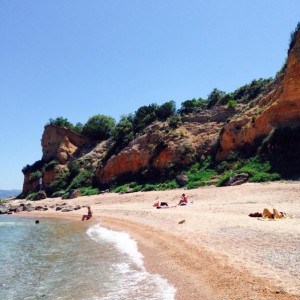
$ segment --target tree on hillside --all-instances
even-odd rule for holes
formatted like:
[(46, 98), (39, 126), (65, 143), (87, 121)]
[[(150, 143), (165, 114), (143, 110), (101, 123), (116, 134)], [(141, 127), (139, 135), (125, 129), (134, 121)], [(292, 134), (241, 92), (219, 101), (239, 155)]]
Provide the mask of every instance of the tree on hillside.
[(246, 103), (254, 99), (264, 92), (265, 91), (267, 86), (272, 80), (272, 78), (263, 79), (261, 78), (257, 80), (253, 80), (250, 84), (247, 84), (235, 90), (232, 94), (233, 99), (240, 103)]
[(198, 100), (194, 98), (190, 100), (187, 100), (181, 103), (181, 107), (178, 111), (179, 114), (182, 115), (192, 113), (197, 111), (198, 109), (206, 107), (207, 103), (208, 102), (204, 99), (200, 98)]
[(295, 45), (296, 41), (297, 34), (300, 29), (300, 23), (299, 21), (294, 31), (291, 33), (290, 40), (289, 48), (288, 53), (289, 54), (294, 45)]
[(81, 134), (83, 126), (81, 123), (77, 123), (75, 126), (70, 122), (69, 122), (67, 118), (62, 117), (58, 117), (54, 119), (50, 118), (49, 121), (48, 125), (53, 125), (58, 126), (63, 128), (67, 128), (74, 131), (79, 134)]
[(114, 129), (112, 135), (113, 140), (115, 141), (114, 151), (117, 152), (128, 145), (130, 141), (134, 139), (133, 124), (133, 118), (132, 114), (128, 114), (130, 115), (122, 115), (119, 122), (118, 123)]
[(49, 121), (49, 123), (47, 124), (51, 125), (55, 125), (61, 127), (63, 127), (71, 129), (75, 126), (70, 122), (69, 122), (67, 118), (62, 117), (58, 117), (54, 119), (50, 118)]
[(157, 119), (156, 112), (157, 106), (158, 108), (157, 104), (151, 104), (149, 105), (140, 107), (135, 113), (133, 119), (133, 128), (135, 133), (140, 132), (146, 127), (150, 124)]
[(175, 101), (171, 100), (157, 107), (156, 111), (156, 115), (158, 119), (158, 120), (165, 121), (167, 118), (176, 114), (176, 105)]
[(207, 99), (208, 101), (208, 108), (210, 108), (216, 105), (222, 98), (226, 96), (226, 92), (219, 90), (215, 88), (214, 88), (212, 92), (209, 94)]
[(115, 119), (109, 116), (101, 115), (96, 115), (92, 117), (91, 117), (83, 127), (82, 130), (82, 134), (91, 138), (95, 140), (104, 140), (110, 137), (115, 127)]

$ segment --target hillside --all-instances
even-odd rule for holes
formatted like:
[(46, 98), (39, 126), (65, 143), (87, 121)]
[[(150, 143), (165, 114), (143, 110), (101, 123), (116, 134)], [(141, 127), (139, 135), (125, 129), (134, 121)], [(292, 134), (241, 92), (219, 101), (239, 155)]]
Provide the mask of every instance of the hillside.
[[(110, 117), (99, 115), (92, 117), (85, 125), (79, 124), (73, 125), (63, 118), (52, 120), (46, 125), (42, 138), (42, 160), (23, 168), (24, 182), (22, 197), (38, 197), (36, 193), (41, 188), (50, 196), (62, 195), (69, 198), (74, 190), (82, 194), (98, 193), (106, 189), (122, 192), (131, 192), (140, 190), (165, 189), (183, 186), (189, 188), (212, 184), (223, 185), (231, 185), (249, 181), (266, 181), (284, 178), (297, 178), (300, 174), (299, 152), (300, 118), (300, 35), (298, 25), (292, 36), (286, 64), (274, 79), (263, 79), (255, 80), (231, 93), (227, 93), (214, 89), (207, 99), (193, 99), (183, 102), (180, 109), (176, 110), (174, 102), (170, 101), (160, 106), (153, 104), (139, 108), (134, 114), (123, 116), (118, 124)], [(44, 185), (38, 185), (41, 177)]]
[(13, 189), (11, 190), (0, 190), (0, 198), (3, 198), (14, 197), (20, 194), (21, 192), (21, 190)]

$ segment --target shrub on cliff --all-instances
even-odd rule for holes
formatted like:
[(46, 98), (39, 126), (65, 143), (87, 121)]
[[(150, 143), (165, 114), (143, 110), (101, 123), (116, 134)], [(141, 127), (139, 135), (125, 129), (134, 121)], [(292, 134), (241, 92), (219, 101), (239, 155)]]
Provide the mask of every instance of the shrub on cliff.
[(130, 141), (134, 139), (133, 124), (133, 117), (130, 113), (129, 115), (125, 115), (121, 116), (120, 120), (114, 129), (112, 135), (112, 137), (115, 142), (114, 148), (114, 152), (117, 152), (128, 145)]
[(38, 171), (31, 173), (29, 178), (29, 182), (33, 182), (33, 181), (37, 180), (43, 176), (43, 172), (39, 170)]
[(295, 45), (296, 41), (297, 34), (300, 29), (300, 23), (299, 21), (295, 29), (291, 34), (290, 38), (290, 42), (288, 52), (289, 55), (289, 53), (294, 45)]
[(253, 80), (250, 84), (247, 84), (235, 90), (232, 94), (233, 99), (237, 101), (239, 103), (247, 103), (252, 100), (259, 96), (259, 95), (264, 93), (266, 90), (267, 85), (272, 81), (272, 78), (268, 78), (266, 79), (261, 78), (257, 80)]
[(219, 90), (216, 88), (214, 88), (212, 92), (208, 95), (207, 101), (208, 101), (207, 107), (210, 108), (214, 106), (219, 102), (226, 96), (226, 92)]
[(168, 118), (175, 115), (176, 113), (176, 105), (175, 101), (171, 100), (171, 101), (165, 103), (157, 107), (156, 111), (156, 115), (158, 119), (158, 120), (163, 121), (167, 120), (167, 118)]
[(75, 125), (74, 125), (70, 122), (69, 122), (67, 118), (62, 117), (58, 117), (54, 119), (50, 118), (49, 121), (48, 125), (53, 125), (58, 126), (63, 128), (67, 128), (74, 131), (79, 134), (83, 133), (82, 132), (83, 125), (80, 122)]
[(135, 133), (140, 132), (149, 125), (153, 122), (157, 120), (156, 110), (158, 107), (158, 105), (156, 104), (151, 104), (149, 105), (140, 107), (134, 114), (133, 121), (133, 128)]
[(200, 109), (205, 108), (207, 105), (207, 100), (201, 98), (197, 99), (194, 98), (190, 100), (187, 100), (181, 103), (181, 107), (178, 111), (179, 115), (183, 115), (196, 112), (197, 111)]
[(92, 186), (93, 176), (93, 170), (89, 169), (84, 169), (86, 170), (82, 170), (72, 181), (68, 187), (68, 190), (75, 189), (77, 189), (85, 187), (90, 187)]
[(96, 115), (92, 117), (91, 117), (83, 127), (82, 132), (82, 134), (92, 139), (97, 140), (103, 140), (108, 139), (111, 135), (114, 129), (116, 124), (115, 119), (109, 116), (101, 115)]

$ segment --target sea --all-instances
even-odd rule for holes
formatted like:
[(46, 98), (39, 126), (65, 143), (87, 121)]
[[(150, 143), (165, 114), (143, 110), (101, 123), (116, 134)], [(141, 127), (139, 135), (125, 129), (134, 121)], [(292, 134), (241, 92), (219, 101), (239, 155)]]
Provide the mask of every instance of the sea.
[(125, 232), (114, 231), (95, 223), (90, 224), (69, 220), (39, 219), (39, 224), (35, 223), (36, 219), (6, 215), (0, 215), (0, 300), (21, 299), (31, 300), (36, 299), (90, 299), (117, 300), (149, 299), (170, 300), (175, 298), (176, 289), (167, 280), (156, 274), (149, 273), (145, 268), (142, 254), (138, 250), (137, 243)]

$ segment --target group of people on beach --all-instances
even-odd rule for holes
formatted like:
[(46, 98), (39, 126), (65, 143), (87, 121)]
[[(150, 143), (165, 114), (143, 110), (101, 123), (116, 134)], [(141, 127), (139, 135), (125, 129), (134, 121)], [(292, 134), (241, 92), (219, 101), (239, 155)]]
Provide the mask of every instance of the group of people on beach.
[(256, 212), (254, 213), (250, 213), (249, 216), (252, 217), (258, 217), (272, 219), (279, 219), (287, 217), (286, 213), (284, 212), (278, 212), (278, 210), (274, 208), (273, 209), (273, 213), (268, 209), (266, 207), (263, 211), (263, 213)]
[[(157, 201), (152, 205), (158, 209), (161, 208), (165, 208), (176, 207), (176, 205), (174, 206), (169, 206), (167, 202), (163, 202)], [(189, 204), (188, 200), (185, 194), (183, 193), (179, 202), (177, 205), (178, 206), (184, 206)]]

